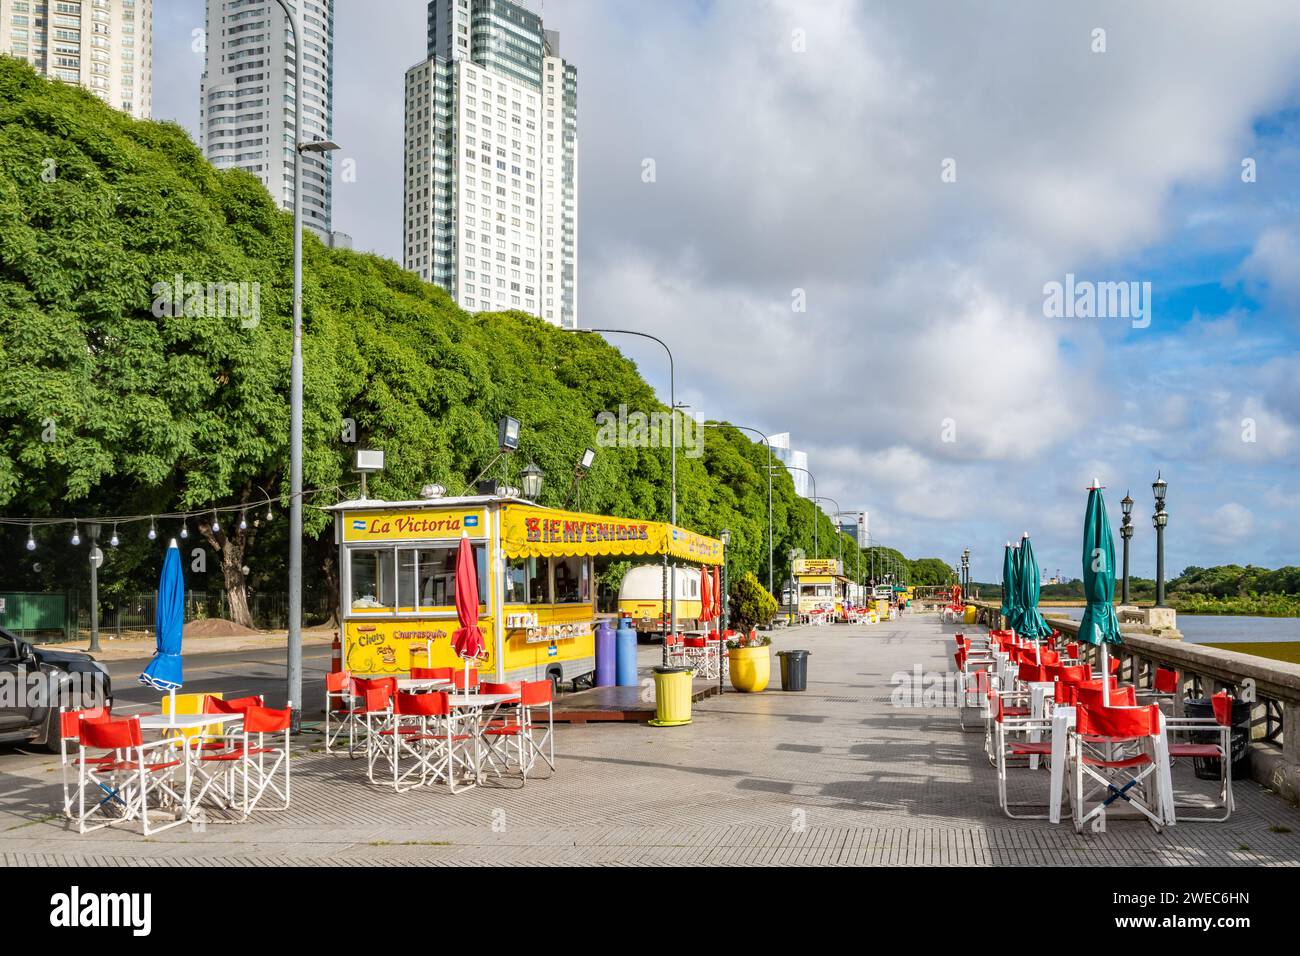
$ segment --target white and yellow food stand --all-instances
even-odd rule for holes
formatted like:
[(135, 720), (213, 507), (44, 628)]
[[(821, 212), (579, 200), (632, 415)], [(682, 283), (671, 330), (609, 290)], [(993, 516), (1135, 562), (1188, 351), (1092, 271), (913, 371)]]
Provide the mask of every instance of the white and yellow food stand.
[(363, 498), (333, 505), (340, 572), (340, 614), (344, 668), (356, 675), (403, 674), (414, 666), (463, 666), (450, 644), (458, 623), (455, 606), (455, 561), (461, 537), (469, 537), (476, 558), (479, 582), (479, 625), (486, 639), (486, 659), (477, 666), (484, 680), (579, 679), (595, 671), (596, 557), (655, 557), (664, 555), (693, 564), (720, 565), (724, 556), (721, 541), (665, 523), (544, 508), (522, 499), (489, 495), (390, 502)]
[(843, 575), (841, 563), (838, 559), (813, 559), (805, 558), (794, 561), (793, 574), (796, 584), (799, 615), (804, 616), (819, 612), (828, 613), (833, 620), (844, 619), (848, 590), (852, 580)]

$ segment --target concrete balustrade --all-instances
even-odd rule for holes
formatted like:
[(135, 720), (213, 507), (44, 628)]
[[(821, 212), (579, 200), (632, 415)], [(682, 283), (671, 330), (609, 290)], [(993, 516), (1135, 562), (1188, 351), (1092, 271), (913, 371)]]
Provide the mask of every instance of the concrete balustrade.
[[(1124, 644), (1111, 650), (1112, 657), (1121, 660), (1120, 678), (1139, 687), (1151, 687), (1157, 666), (1179, 671), (1182, 693), (1175, 698), (1175, 712), (1181, 712), (1184, 697), (1207, 697), (1225, 688), (1239, 699), (1252, 701), (1250, 764), (1252, 778), (1294, 803), (1300, 803), (1300, 665), (1203, 645), (1190, 644), (1178, 639), (1130, 631), (1121, 624)], [(999, 603), (976, 601), (978, 623), (993, 629), (1002, 627)], [(1050, 607), (1042, 610), (1051, 625), (1072, 640), (1078, 638), (1079, 622), (1053, 616)], [(1084, 644), (1085, 651), (1096, 664), (1096, 649)]]

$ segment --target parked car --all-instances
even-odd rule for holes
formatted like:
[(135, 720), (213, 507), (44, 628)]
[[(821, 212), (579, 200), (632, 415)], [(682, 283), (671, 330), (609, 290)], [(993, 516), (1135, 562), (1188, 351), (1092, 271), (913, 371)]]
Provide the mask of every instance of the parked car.
[(0, 744), (16, 743), (41, 746), (53, 752), (59, 751), (58, 711), (61, 704), (72, 709), (111, 703), (111, 680), (107, 668), (87, 654), (74, 651), (39, 650), (13, 633), (0, 627)]

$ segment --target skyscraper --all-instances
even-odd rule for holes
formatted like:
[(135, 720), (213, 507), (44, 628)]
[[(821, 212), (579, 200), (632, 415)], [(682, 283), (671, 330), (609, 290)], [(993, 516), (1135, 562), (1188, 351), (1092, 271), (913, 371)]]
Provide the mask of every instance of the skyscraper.
[(560, 34), (544, 29), (540, 16), (513, 0), (431, 0), (427, 8), (427, 59), (406, 72), (403, 260), (406, 268), (445, 288), (462, 307), (473, 311), (518, 309), (568, 328), (577, 327), (577, 70), (560, 56)]
[[(792, 449), (790, 445), (791, 437), (789, 432), (771, 435), (769, 439), (775, 456), (789, 468), (798, 469), (808, 469), (808, 457), (806, 452)], [(796, 494), (807, 499), (811, 495), (809, 476), (804, 470), (792, 470), (789, 472)]]
[[(292, 209), (294, 187), (295, 101), (295, 66), (292, 30), (277, 0), (207, 0), (205, 68), (200, 87), (200, 145), (207, 159), (219, 168), (241, 168), (259, 177), (281, 208)], [(333, 73), (333, 0), (289, 0), (301, 13), (304, 75), (303, 142), (332, 139)], [(303, 157), (303, 224), (328, 240), (332, 229), (332, 163), (329, 153), (306, 152)]]
[(89, 89), (110, 105), (140, 119), (150, 118), (152, 106), (152, 0), (0, 0), (0, 52), (29, 62), (45, 76)]

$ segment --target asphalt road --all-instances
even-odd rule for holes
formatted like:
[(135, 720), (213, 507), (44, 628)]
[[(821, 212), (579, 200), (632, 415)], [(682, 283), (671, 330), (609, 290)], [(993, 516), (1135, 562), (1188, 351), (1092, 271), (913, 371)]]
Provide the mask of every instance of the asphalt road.
[[(262, 695), (270, 707), (283, 707), (285, 702), (286, 661), (284, 648), (239, 650), (191, 656), (184, 660), (184, 693), (220, 693), (227, 698)], [(160, 696), (157, 690), (139, 683), (138, 676), (149, 660), (145, 659), (106, 662), (113, 681), (114, 713), (158, 712)], [(323, 679), (329, 668), (331, 649), (329, 645), (312, 645), (303, 648), (303, 680), (306, 706), (304, 712), (310, 719), (323, 705)]]
[[(184, 693), (222, 693), (225, 698), (262, 695), (270, 707), (283, 707), (285, 700), (286, 661), (283, 647), (192, 655), (184, 660)], [(114, 714), (158, 713), (160, 709), (160, 692), (139, 683), (138, 676), (150, 658), (130, 660), (104, 661), (113, 680)], [(314, 722), (324, 707), (323, 679), (329, 668), (331, 649), (330, 645), (310, 645), (303, 648), (304, 720)], [(6, 771), (17, 771), (40, 761), (49, 761), (49, 753), (11, 745), (0, 745), (0, 779)]]

